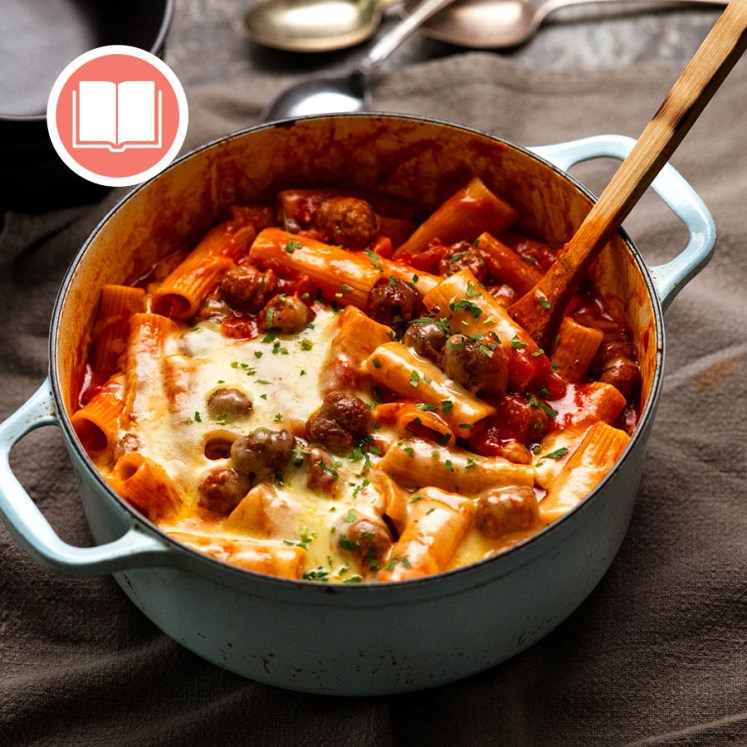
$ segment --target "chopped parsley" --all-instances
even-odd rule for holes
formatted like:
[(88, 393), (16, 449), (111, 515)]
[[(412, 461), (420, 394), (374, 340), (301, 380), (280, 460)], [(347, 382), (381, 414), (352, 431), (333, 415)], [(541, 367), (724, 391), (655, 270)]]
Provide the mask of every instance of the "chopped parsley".
[(438, 409), (437, 405), (430, 403), (420, 403), (416, 405), (416, 409), (423, 411), (434, 411)]
[(536, 297), (537, 302), (543, 309), (548, 310), (552, 307), (552, 303), (546, 298), (541, 296)]
[(453, 402), (449, 400), (445, 400), (441, 402), (441, 406), (442, 414), (446, 414), (452, 410), (453, 408)]
[(412, 370), (410, 374), (409, 382), (411, 386), (417, 388), (419, 384), (420, 380), (420, 376), (416, 370)]
[(290, 254), (293, 254), (295, 250), (303, 248), (303, 244), (297, 241), (293, 240), (289, 240), (285, 247), (285, 251)]
[(339, 541), (340, 547), (346, 550), (353, 552), (359, 552), (361, 548), (359, 544), (349, 539), (348, 537), (342, 536)]
[(312, 341), (307, 339), (304, 339), (300, 341), (300, 346), (302, 350), (306, 351), (310, 351), (313, 347), (313, 343)]
[(325, 582), (329, 582), (329, 572), (325, 569), (319, 566), (318, 568), (308, 571), (303, 574), (303, 579), (309, 580)]
[[(462, 299), (457, 302), (456, 297), (452, 297), (449, 303), (450, 309), (455, 312), (460, 310), (464, 310), (472, 314), (475, 320), (479, 319), (483, 311), (473, 302), (466, 299)], [(475, 295), (482, 295), (478, 293)]]
[(548, 415), (552, 418), (556, 418), (558, 416), (558, 412), (556, 411), (545, 402), (541, 400), (535, 395), (529, 392), (526, 396), (527, 401), (531, 407), (532, 406), (537, 407), (542, 410)]
[(523, 342), (519, 339), (518, 335), (514, 335), (511, 341), (512, 348), (516, 350), (520, 350), (526, 348), (528, 344)]
[(378, 357), (375, 357), (373, 360), (373, 364), (375, 368), (380, 369), (381, 367), (381, 363)]
[(199, 411), (195, 411), (194, 416), (194, 421), (198, 423), (201, 423), (202, 421), (201, 415)]

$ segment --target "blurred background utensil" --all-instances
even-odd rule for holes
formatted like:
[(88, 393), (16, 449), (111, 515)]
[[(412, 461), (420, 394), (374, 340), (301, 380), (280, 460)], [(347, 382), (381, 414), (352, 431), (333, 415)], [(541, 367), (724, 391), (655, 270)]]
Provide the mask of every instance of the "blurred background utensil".
[[(531, 39), (548, 16), (561, 8), (577, 5), (612, 3), (621, 4), (621, 0), (460, 0), (448, 8), (436, 14), (425, 23), (423, 30), (429, 37), (452, 44), (472, 48), (498, 48), (515, 47)], [(668, 5), (726, 5), (729, 0), (664, 0), (660, 1), (640, 0), (630, 4), (641, 10), (660, 9)], [(406, 12), (414, 12), (418, 0), (405, 0), (404, 7)]]
[(383, 11), (398, 0), (262, 0), (247, 11), (244, 17), (244, 29), (252, 40), (267, 47), (296, 52), (324, 52), (347, 48), (363, 42), (375, 33), (380, 24)]
[(288, 89), (272, 102), (262, 115), (263, 121), (268, 121), (315, 114), (366, 111), (370, 106), (367, 82), (387, 57), (425, 21), (440, 10), (451, 4), (455, 0), (424, 0), (407, 16), (378, 41), (369, 52), (350, 73), (327, 77), (305, 79)]
[[(324, 52), (342, 49), (361, 43), (374, 34), (381, 23), (382, 13), (387, 7), (396, 4), (399, 0), (263, 0), (246, 11), (243, 28), (252, 40), (267, 47), (296, 52)], [(459, 0), (436, 14), (424, 24), (424, 32), (433, 39), (470, 48), (501, 48), (517, 46), (529, 40), (548, 16), (559, 9), (574, 5), (612, 3), (621, 4), (621, 0)], [(729, 0), (641, 0), (632, 3), (640, 8), (663, 7), (674, 5), (725, 5)], [(412, 14), (420, 4), (419, 0), (403, 0), (406, 14)]]

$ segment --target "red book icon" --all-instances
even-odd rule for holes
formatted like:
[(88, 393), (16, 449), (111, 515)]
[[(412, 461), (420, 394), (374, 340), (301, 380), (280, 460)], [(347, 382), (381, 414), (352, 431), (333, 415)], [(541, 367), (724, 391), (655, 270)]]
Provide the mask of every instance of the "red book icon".
[(188, 124), (188, 107), (185, 93), (174, 72), (159, 58), (138, 48), (120, 45), (112, 45), (89, 50), (68, 64), (53, 85), (47, 105), (47, 124), (51, 141), (63, 162), (77, 174), (97, 184), (117, 187), (138, 184), (162, 171), (176, 156), (184, 141)]
[(72, 93), (73, 99), (72, 114), (73, 148), (107, 148), (113, 152), (120, 152), (129, 148), (161, 148), (162, 138), (162, 92), (156, 89), (154, 81), (124, 81), (120, 82), (83, 80)]

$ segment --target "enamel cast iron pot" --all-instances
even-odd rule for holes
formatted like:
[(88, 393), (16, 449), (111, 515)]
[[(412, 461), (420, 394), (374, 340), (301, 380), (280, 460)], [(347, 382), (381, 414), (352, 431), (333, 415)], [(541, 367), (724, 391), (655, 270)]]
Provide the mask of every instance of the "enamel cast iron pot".
[[(281, 188), (321, 186), (364, 187), (414, 201), (428, 211), (476, 174), (520, 211), (523, 228), (557, 246), (569, 239), (591, 206), (591, 195), (564, 172), (575, 163), (597, 157), (624, 158), (635, 141), (619, 136), (602, 136), (529, 150), (462, 127), (403, 116), (341, 115), (265, 125), (218, 140), (185, 157), (125, 197), (94, 230), (68, 271), (55, 307), (51, 330), (49, 380), (0, 427), (0, 513), (19, 542), (45, 567), (73, 575), (112, 574), (136, 606), (168, 635), (202, 657), (239, 674), (277, 686), (314, 693), (369, 695), (408, 691), (445, 683), (493, 666), (528, 647), (558, 625), (586, 598), (611, 564), (629, 524), (646, 445), (661, 388), (664, 357), (663, 308), (710, 257), (716, 237), (712, 218), (699, 198), (671, 166), (665, 167), (653, 187), (689, 229), (689, 243), (674, 261), (648, 269), (628, 237), (619, 231), (592, 268), (592, 280), (608, 307), (632, 329), (643, 375), (640, 424), (620, 462), (585, 501), (557, 522), (499, 556), (435, 576), (384, 585), (334, 585), (274, 578), (235, 568), (204, 556), (168, 537), (117, 496), (102, 479), (74, 434), (69, 417), (86, 357), (91, 324), (103, 283), (126, 283), (162, 257), (191, 244), (234, 203), (270, 203)], [(10, 470), (8, 456), (12, 445), (34, 428), (52, 424), (60, 427), (80, 486), (84, 509), (97, 546), (73, 548), (57, 536)]]

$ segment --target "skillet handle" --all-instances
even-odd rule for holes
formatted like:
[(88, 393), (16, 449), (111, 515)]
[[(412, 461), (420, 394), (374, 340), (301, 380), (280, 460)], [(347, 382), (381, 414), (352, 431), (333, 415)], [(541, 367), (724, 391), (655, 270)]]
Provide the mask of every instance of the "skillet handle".
[[(685, 248), (672, 260), (665, 264), (648, 268), (663, 309), (667, 308), (677, 294), (708, 262), (713, 254), (716, 238), (716, 229), (713, 217), (701, 199), (687, 182), (671, 164), (667, 163), (654, 180), (651, 186), (673, 212), (685, 225), (689, 233), (689, 240)], [(622, 160), (628, 155), (636, 141), (630, 137), (618, 135), (601, 135), (553, 145), (533, 147), (529, 150), (565, 171), (580, 162), (602, 157), (610, 157)]]
[(55, 532), (14, 474), (8, 461), (12, 447), (32, 430), (49, 425), (59, 425), (52, 395), (50, 382), (47, 378), (34, 395), (20, 408), (0, 425), (0, 515), (21, 546), (40, 564), (49, 569), (77, 576), (99, 575), (147, 565), (165, 565), (171, 549), (157, 538), (148, 535), (134, 525), (120, 538), (110, 543), (93, 547), (75, 547), (64, 542)]

